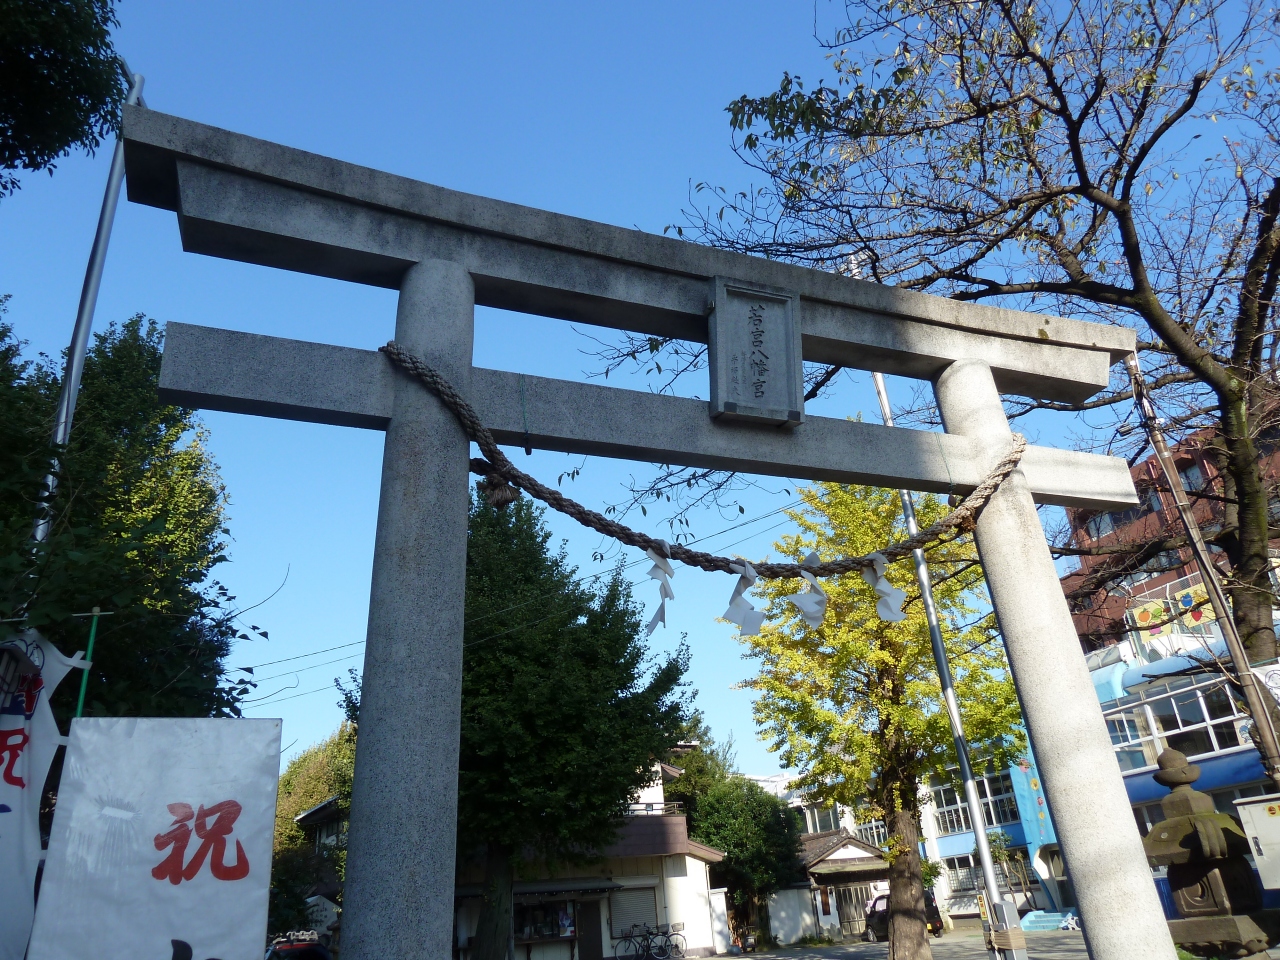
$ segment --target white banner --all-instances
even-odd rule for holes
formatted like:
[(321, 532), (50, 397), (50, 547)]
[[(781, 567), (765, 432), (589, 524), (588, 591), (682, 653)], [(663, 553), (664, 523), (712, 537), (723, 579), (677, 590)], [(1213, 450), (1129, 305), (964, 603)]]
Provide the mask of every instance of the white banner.
[(1250, 668), (1258, 680), (1280, 704), (1280, 665), (1273, 664), (1267, 666)]
[(274, 719), (178, 719), (84, 718), (72, 726), (28, 960), (259, 960), (264, 954), (280, 741), (281, 721)]
[(9, 642), (21, 647), (39, 672), (21, 677), (17, 690), (7, 702), (0, 701), (0, 877), (4, 878), (0, 907), (0, 960), (22, 960), (26, 952), (34, 914), (34, 882), (42, 853), (39, 825), (39, 808), (47, 774), (61, 738), (48, 702), (51, 694), (70, 669), (83, 663), (79, 655), (73, 661), (62, 656), (53, 645), (34, 631), (27, 631)]

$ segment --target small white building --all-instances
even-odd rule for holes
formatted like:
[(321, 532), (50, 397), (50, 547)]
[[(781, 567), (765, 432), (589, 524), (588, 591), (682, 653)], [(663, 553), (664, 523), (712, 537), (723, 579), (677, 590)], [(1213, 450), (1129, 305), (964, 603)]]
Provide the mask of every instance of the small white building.
[[(724, 891), (710, 888), (708, 866), (723, 859), (723, 853), (689, 839), (682, 804), (665, 802), (662, 782), (680, 772), (664, 764), (661, 778), (643, 791), (633, 805), (617, 840), (598, 863), (539, 870), (535, 876), (521, 876), (514, 885), (513, 936), (516, 957), (533, 960), (602, 960), (616, 956), (620, 940), (637, 927), (677, 932), (685, 938), (685, 956), (702, 957), (726, 953), (728, 946), (728, 927)], [(460, 850), (455, 895), (455, 957), (466, 960), (479, 917), (483, 864), (481, 857), (465, 858)]]
[(888, 865), (879, 846), (888, 838), (883, 823), (857, 823), (851, 811), (841, 806), (812, 803), (800, 792), (788, 789), (791, 776), (781, 774), (750, 778), (764, 789), (788, 802), (802, 817), (802, 856), (808, 880), (776, 892), (768, 903), (770, 932), (785, 945), (810, 936), (824, 936), (837, 941), (860, 939), (865, 928), (865, 906), (874, 896), (887, 891)]

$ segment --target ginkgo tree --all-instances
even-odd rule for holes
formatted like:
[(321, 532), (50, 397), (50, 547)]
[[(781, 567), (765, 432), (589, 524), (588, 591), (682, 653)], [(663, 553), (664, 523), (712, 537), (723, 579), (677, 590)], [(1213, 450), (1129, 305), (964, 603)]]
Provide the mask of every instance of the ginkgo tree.
[[(931, 776), (953, 777), (957, 757), (943, 706), (920, 594), (908, 562), (889, 565), (886, 578), (908, 594), (901, 622), (886, 622), (875, 614), (876, 594), (859, 573), (829, 578), (821, 583), (829, 598), (822, 624), (814, 629), (787, 598), (806, 586), (799, 580), (761, 581), (755, 593), (768, 602), (766, 623), (759, 635), (741, 638), (759, 671), (743, 685), (755, 692), (754, 715), (761, 732), (784, 765), (799, 772), (793, 785), (816, 800), (843, 804), (887, 825), (890, 872), (890, 957), (894, 960), (917, 960), (931, 956), (925, 928), (925, 904), (919, 851), (921, 802)], [(935, 597), (965, 727), (976, 761), (1002, 767), (1026, 751), (1019, 708), (971, 539), (965, 536), (929, 550)], [(789, 513), (799, 530), (774, 544), (782, 553), (799, 560), (815, 550), (822, 560), (869, 554), (906, 535), (897, 493), (886, 489), (823, 483), (800, 491), (802, 505)], [(916, 505), (922, 527), (936, 522), (947, 510), (936, 498), (925, 496)]]

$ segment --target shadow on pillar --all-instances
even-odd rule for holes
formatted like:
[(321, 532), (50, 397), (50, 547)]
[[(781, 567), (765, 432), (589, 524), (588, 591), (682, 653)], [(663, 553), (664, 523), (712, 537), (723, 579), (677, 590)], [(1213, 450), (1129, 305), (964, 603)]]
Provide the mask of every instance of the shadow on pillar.
[(1159, 770), (1153, 778), (1173, 791), (1160, 802), (1165, 819), (1154, 825), (1143, 843), (1152, 866), (1166, 865), (1174, 902), (1183, 918), (1168, 921), (1173, 941), (1185, 950), (1198, 956), (1239, 958), (1263, 956), (1268, 946), (1280, 943), (1280, 910), (1262, 910), (1262, 891), (1246, 858), (1250, 843), (1237, 817), (1217, 812), (1212, 798), (1190, 786), (1200, 777), (1200, 767), (1188, 763), (1185, 755), (1169, 748), (1158, 757)]

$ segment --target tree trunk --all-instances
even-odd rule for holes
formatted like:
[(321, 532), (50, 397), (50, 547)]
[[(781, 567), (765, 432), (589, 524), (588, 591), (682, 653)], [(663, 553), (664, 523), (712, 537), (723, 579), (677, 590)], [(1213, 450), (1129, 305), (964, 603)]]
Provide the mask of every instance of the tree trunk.
[(1250, 435), (1250, 425), (1244, 402), (1224, 402), (1222, 420), (1227, 469), (1237, 502), (1235, 507), (1237, 532), (1234, 542), (1225, 544), (1232, 567), (1232, 581), (1228, 586), (1235, 622), (1243, 644), (1251, 662), (1268, 661), (1278, 656), (1272, 617), (1273, 593), (1270, 577), (1268, 522), (1268, 495), (1256, 446)]
[(510, 953), (510, 944), (512, 913), (513, 868), (510, 849), (497, 844), (489, 844), (487, 848), (485, 874), (481, 898), (481, 907), (476, 934), (472, 941), (471, 960), (508, 960)]
[(1023, 869), (1021, 856), (1017, 854), (1011, 854), (1007, 865), (1011, 889), (1016, 884), (1015, 894), (1021, 894), (1029, 910), (1029, 896), (1028, 891), (1029, 883), (1024, 882), (1025, 873)]
[(889, 895), (888, 960), (933, 960), (928, 938), (925, 902), (919, 851), (919, 829), (916, 812), (912, 810), (896, 809), (889, 819), (891, 860), (889, 875)]

